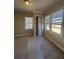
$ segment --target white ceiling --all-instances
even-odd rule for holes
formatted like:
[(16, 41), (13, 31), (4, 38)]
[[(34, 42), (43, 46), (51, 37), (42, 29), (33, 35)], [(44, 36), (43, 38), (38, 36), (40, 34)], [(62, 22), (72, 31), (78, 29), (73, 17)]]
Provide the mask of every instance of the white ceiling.
[(49, 9), (51, 5), (54, 5), (58, 2), (62, 0), (30, 0), (31, 3), (28, 7), (24, 2), (24, 0), (14, 0), (14, 5), (15, 11), (24, 12), (30, 12), (37, 11), (44, 12), (48, 10), (48, 7)]

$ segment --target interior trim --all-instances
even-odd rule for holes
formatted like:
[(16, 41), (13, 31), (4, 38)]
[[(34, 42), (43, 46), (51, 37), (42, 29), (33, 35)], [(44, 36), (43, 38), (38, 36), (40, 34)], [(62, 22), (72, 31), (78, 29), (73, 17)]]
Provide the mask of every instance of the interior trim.
[(21, 34), (19, 35), (14, 35), (14, 37), (16, 37), (28, 35), (34, 35), (32, 34)]

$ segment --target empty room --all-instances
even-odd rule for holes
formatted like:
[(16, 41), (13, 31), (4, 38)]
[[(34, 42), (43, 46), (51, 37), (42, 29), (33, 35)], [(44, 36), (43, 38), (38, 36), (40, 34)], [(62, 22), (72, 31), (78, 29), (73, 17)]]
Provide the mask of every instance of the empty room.
[(64, 59), (64, 0), (14, 0), (14, 59)]

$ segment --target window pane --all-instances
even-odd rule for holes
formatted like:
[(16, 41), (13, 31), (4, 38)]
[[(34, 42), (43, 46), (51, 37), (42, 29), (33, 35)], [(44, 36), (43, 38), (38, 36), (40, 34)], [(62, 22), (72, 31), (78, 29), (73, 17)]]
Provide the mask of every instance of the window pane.
[(58, 22), (62, 22), (63, 21), (63, 17), (58, 17), (60, 18), (55, 18), (51, 19), (51, 23)]
[(50, 30), (50, 15), (49, 15), (45, 17), (45, 30)]
[(50, 25), (49, 24), (45, 24), (45, 29), (48, 30), (50, 29)]
[(62, 10), (64, 9), (60, 10), (52, 14), (52, 18), (57, 18), (65, 16), (64, 15), (64, 10)]
[(55, 33), (61, 34), (61, 29), (57, 28), (52, 28), (52, 32), (57, 32)]
[(56, 25), (52, 24), (52, 26), (51, 24), (52, 28), (60, 28), (61, 30), (61, 25)]
[(45, 23), (51, 24), (50, 23), (50, 15), (49, 15), (45, 17)]
[(30, 17), (25, 17), (25, 29), (32, 29), (32, 18)]
[(55, 33), (61, 34), (61, 28), (63, 20), (64, 14), (64, 10), (62, 10), (64, 9), (60, 10), (54, 13), (52, 13), (51, 20), (51, 26), (52, 28), (51, 27), (52, 32), (57, 32)]

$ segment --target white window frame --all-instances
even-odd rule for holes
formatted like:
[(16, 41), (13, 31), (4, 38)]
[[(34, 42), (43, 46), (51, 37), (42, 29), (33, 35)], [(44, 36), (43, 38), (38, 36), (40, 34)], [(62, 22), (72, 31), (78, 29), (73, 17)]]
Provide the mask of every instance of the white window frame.
[[(53, 19), (51, 18), (51, 31), (59, 34), (62, 34), (62, 23), (64, 19), (63, 19), (63, 17), (53, 18)], [(60, 29), (59, 27), (57, 28), (57, 27), (52, 27), (52, 25), (55, 26), (55, 25), (61, 25)], [(53, 16), (53, 14), (61, 10), (63, 10), (63, 9), (61, 9), (57, 11), (52, 14), (51, 17)], [(60, 21), (55, 19), (61, 19), (62, 21)], [(57, 32), (58, 31), (58, 28), (61, 31)], [(56, 24), (55, 22), (57, 22)], [(56, 21), (55, 21), (56, 20)]]
[[(32, 17), (25, 17), (25, 30), (33, 29), (32, 28), (33, 26), (32, 21), (33, 23)], [(30, 26), (29, 24), (30, 22)], [(29, 20), (30, 20), (30, 21), (29, 22)]]
[[(50, 18), (51, 15), (47, 15), (46, 17), (45, 15), (45, 30), (50, 30)], [(47, 16), (49, 18), (47, 19), (46, 18)], [(48, 19), (49, 22), (46, 22)]]

